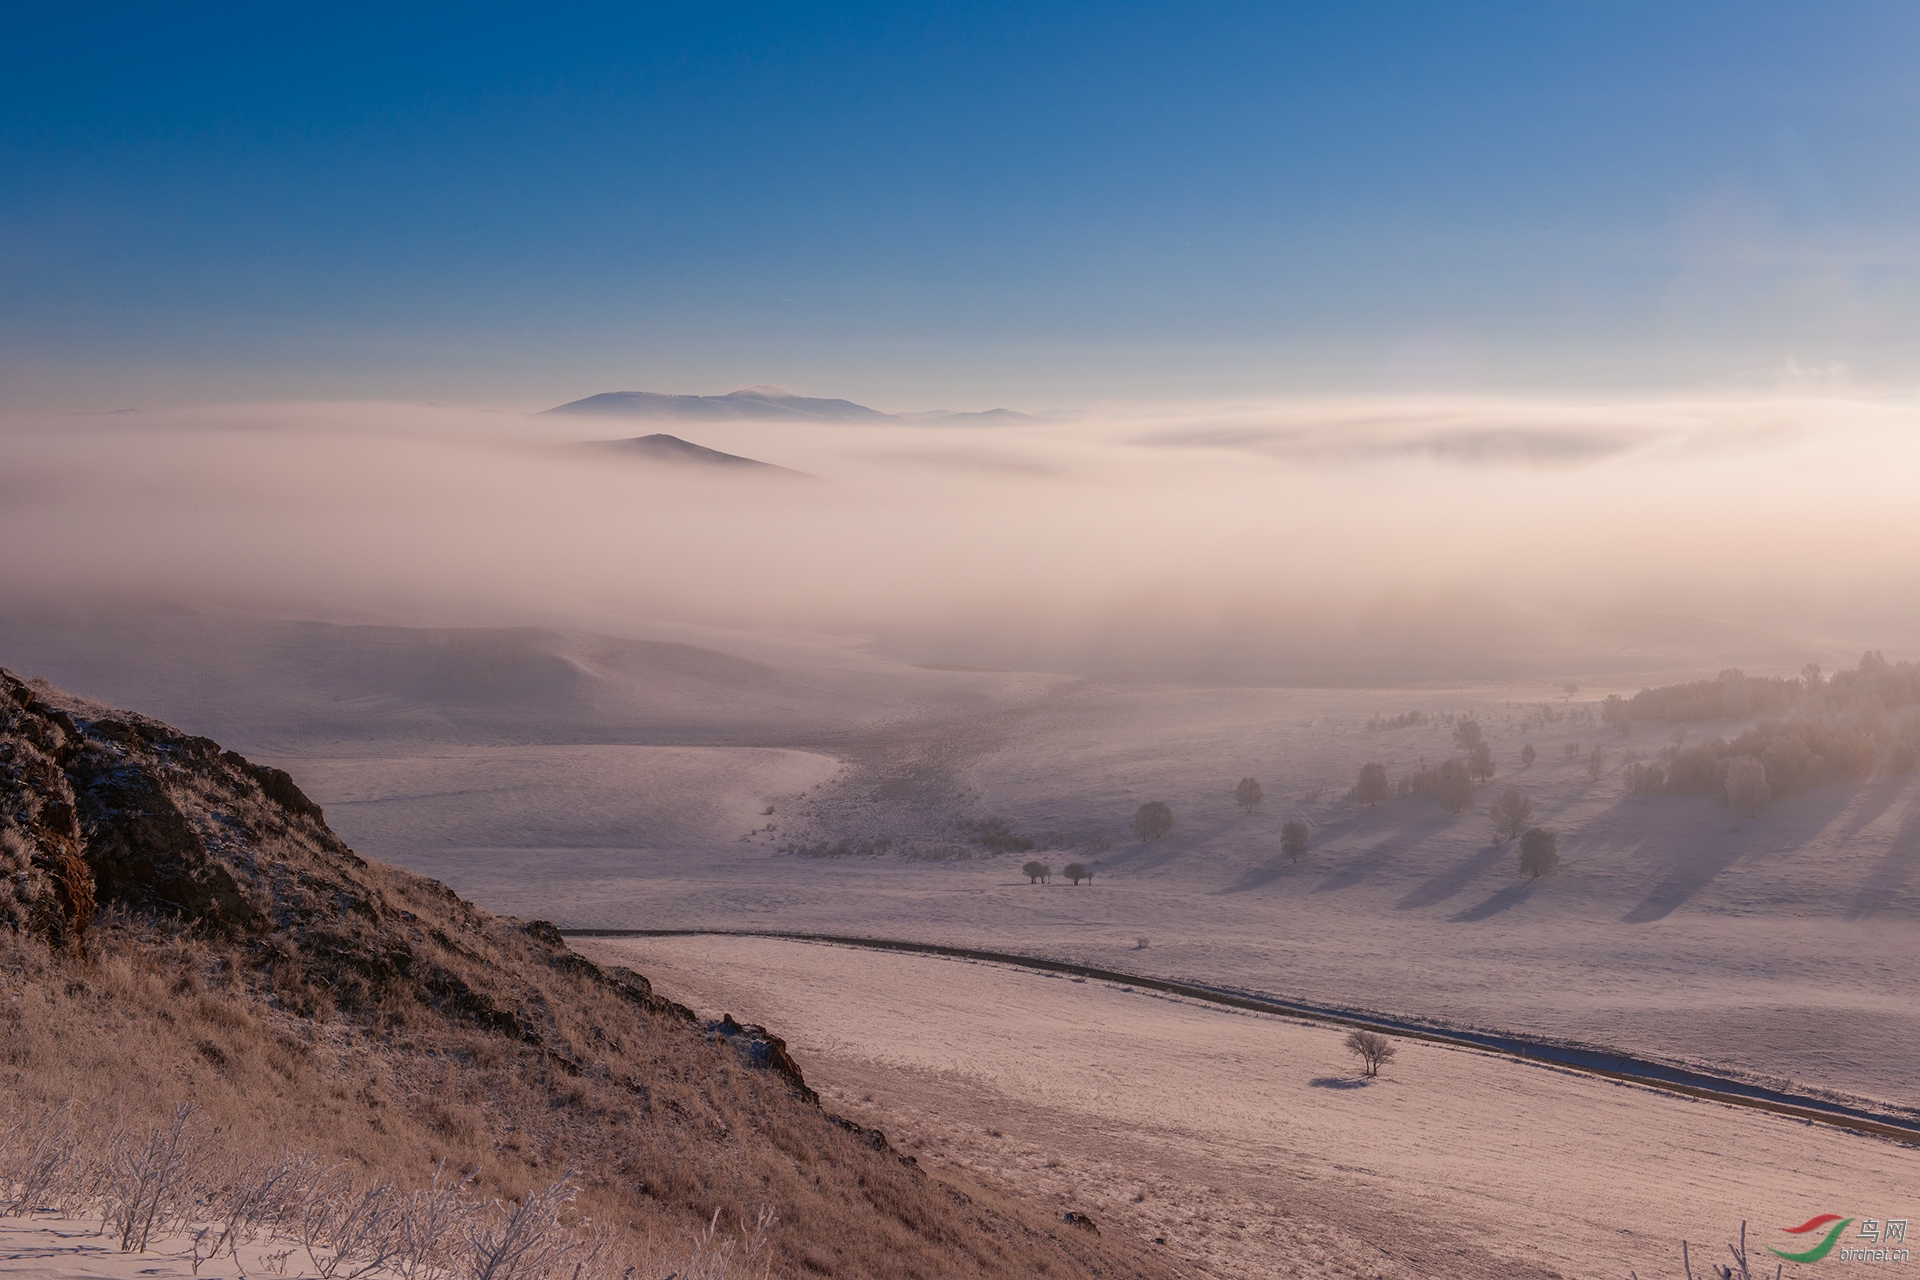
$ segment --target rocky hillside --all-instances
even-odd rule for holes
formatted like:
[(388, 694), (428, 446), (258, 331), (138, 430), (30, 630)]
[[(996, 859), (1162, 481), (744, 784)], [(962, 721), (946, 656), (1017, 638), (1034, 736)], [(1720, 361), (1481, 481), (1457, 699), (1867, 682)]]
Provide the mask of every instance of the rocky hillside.
[(1169, 1275), (1147, 1251), (1011, 1203), (989, 1187), (947, 1185), (890, 1148), (883, 1136), (825, 1114), (777, 1035), (730, 1022), (706, 1027), (628, 970), (603, 970), (570, 951), (551, 926), (490, 917), (436, 882), (355, 856), (288, 775), (141, 716), (95, 705), (0, 671), (0, 1089), (13, 1107), (62, 1104), (100, 1126), (147, 1123), (192, 1100), (234, 1151), (307, 1148), (375, 1177), (422, 1183), (441, 1160), (505, 1198), (578, 1170), (583, 1210), (654, 1241), (682, 1237), (714, 1218), (752, 1221), (764, 1206), (777, 1213), (775, 1274), (856, 1277)]

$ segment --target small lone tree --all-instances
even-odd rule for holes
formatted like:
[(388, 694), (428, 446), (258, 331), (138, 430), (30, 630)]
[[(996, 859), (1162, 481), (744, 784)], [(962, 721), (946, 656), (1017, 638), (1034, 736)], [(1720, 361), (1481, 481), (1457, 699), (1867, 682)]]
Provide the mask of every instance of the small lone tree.
[(1533, 807), (1530, 798), (1516, 787), (1509, 786), (1498, 796), (1490, 807), (1496, 844), (1502, 843), (1507, 839), (1520, 837), (1526, 831)]
[(1386, 1037), (1370, 1031), (1357, 1030), (1350, 1033), (1344, 1041), (1345, 1048), (1361, 1060), (1366, 1076), (1371, 1077), (1377, 1076), (1380, 1067), (1394, 1059), (1397, 1053), (1396, 1047)]
[(1022, 873), (1028, 875), (1031, 883), (1038, 883), (1042, 877), (1048, 873), (1048, 867), (1037, 859), (1026, 863), (1022, 868)]
[(1067, 864), (1062, 874), (1069, 879), (1076, 887), (1082, 879), (1091, 881), (1091, 874), (1083, 863), (1076, 862)]
[(1282, 829), (1282, 851), (1290, 863), (1295, 863), (1308, 851), (1309, 835), (1307, 824), (1303, 821), (1297, 819), (1286, 822)]
[(1469, 751), (1467, 757), (1468, 772), (1477, 780), (1485, 781), (1491, 778), (1496, 771), (1495, 764), (1490, 745), (1483, 740), (1475, 744)]
[(1475, 717), (1463, 717), (1456, 722), (1453, 729), (1453, 738), (1456, 748), (1464, 752), (1470, 752), (1484, 741), (1483, 728)]
[(1519, 868), (1523, 874), (1535, 879), (1554, 871), (1560, 862), (1557, 852), (1557, 832), (1537, 826), (1529, 829), (1521, 836), (1519, 854)]
[(1355, 797), (1357, 802), (1368, 807), (1376, 807), (1387, 802), (1391, 793), (1386, 767), (1383, 763), (1371, 762), (1362, 766), (1355, 786)]
[(1592, 749), (1587, 759), (1587, 770), (1591, 779), (1597, 781), (1605, 771), (1605, 761), (1603, 752), (1600, 746), (1596, 744)]
[(1772, 797), (1764, 766), (1759, 758), (1740, 755), (1729, 762), (1725, 786), (1725, 795), (1728, 806), (1745, 817), (1753, 817)]
[(1530, 768), (1537, 758), (1537, 753), (1532, 744), (1528, 743), (1523, 746), (1520, 756), (1523, 768)]
[(1436, 772), (1436, 796), (1445, 807), (1455, 814), (1472, 805), (1472, 781), (1466, 765), (1456, 758), (1449, 758), (1441, 762)]
[(1258, 781), (1251, 777), (1245, 777), (1239, 783), (1235, 792), (1236, 802), (1249, 814), (1261, 805), (1263, 797), (1262, 789)]
[(1141, 805), (1134, 816), (1132, 823), (1132, 831), (1140, 841), (1145, 842), (1163, 837), (1171, 831), (1173, 826), (1173, 812), (1165, 802), (1156, 800)]

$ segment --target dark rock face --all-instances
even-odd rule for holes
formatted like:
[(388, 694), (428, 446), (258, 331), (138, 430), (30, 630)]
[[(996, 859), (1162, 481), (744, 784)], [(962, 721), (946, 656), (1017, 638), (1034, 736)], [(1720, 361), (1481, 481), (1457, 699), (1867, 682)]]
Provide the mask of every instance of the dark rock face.
[[(30, 866), (44, 873), (60, 908), (58, 917), (44, 910), (35, 914), (34, 928), (77, 942), (97, 905), (173, 915), (228, 936), (257, 935), (273, 928), (278, 894), (259, 851), (303, 853), (322, 877), (343, 863), (364, 865), (323, 826), (319, 811), (283, 771), (257, 766), (211, 742), (140, 717), (92, 714), (97, 710), (32, 686), (0, 670), (0, 824)], [(36, 885), (17, 882), (15, 898), (33, 897)]]
[(818, 1094), (806, 1084), (801, 1069), (788, 1050), (784, 1040), (759, 1024), (740, 1024), (729, 1014), (724, 1014), (720, 1029), (723, 1035), (744, 1038), (749, 1058), (756, 1065), (770, 1069), (786, 1078), (795, 1091), (810, 1102), (818, 1103)]
[[(514, 934), (539, 966), (606, 990), (641, 1009), (694, 1025), (693, 1012), (654, 993), (644, 976), (623, 969), (607, 973), (568, 949), (556, 926), (541, 920), (507, 931), (439, 883), (368, 864), (325, 827), (322, 812), (286, 774), (156, 721), (71, 699), (0, 670), (0, 924), (36, 932), (59, 945), (83, 946), (88, 926), (100, 907), (171, 918), (242, 948), (272, 979), (278, 1000), (301, 1013), (372, 1010), (412, 1001), (475, 1028), (534, 1046), (561, 1069), (575, 1069), (578, 1056), (500, 974), (499, 947)], [(783, 1077), (809, 1103), (818, 1101), (781, 1039), (759, 1026), (727, 1032), (749, 1035), (752, 1062)]]

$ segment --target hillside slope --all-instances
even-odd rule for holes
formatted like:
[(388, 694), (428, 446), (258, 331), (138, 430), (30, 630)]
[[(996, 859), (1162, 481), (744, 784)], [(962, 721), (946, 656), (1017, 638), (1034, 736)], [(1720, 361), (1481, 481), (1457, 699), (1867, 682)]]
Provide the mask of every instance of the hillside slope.
[(436, 882), (357, 857), (288, 775), (152, 721), (0, 675), (0, 1091), (13, 1108), (63, 1103), (98, 1126), (150, 1123), (179, 1101), (194, 1100), (235, 1151), (307, 1148), (377, 1177), (421, 1183), (439, 1160), (475, 1176), (484, 1193), (509, 1197), (577, 1169), (584, 1209), (597, 1219), (660, 1239), (769, 1206), (779, 1215), (775, 1272), (847, 1277), (1158, 1276), (1170, 1273), (1127, 1242), (1035, 1220), (988, 1189), (932, 1179), (877, 1135), (824, 1113), (779, 1038), (754, 1027), (703, 1025), (628, 970), (603, 970), (569, 951), (553, 928), (487, 916)]

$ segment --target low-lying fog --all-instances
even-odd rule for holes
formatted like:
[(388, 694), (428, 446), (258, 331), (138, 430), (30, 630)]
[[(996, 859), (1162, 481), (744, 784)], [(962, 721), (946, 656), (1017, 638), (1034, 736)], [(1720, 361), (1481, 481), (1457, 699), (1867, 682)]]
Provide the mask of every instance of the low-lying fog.
[[(1911, 477), (1920, 458), (1920, 406), (1905, 400), (1755, 398), (1606, 404), (1478, 400), (1329, 400), (1206, 413), (1114, 412), (1023, 426), (682, 424), (379, 404), (289, 405), (10, 419), (0, 429), (0, 586), (19, 609), (133, 598), (235, 606), (301, 617), (439, 625), (552, 624), (639, 635), (664, 622), (865, 635), (915, 661), (1230, 680), (1426, 680), (1853, 658), (1865, 644), (1897, 651), (1919, 623)], [(657, 431), (819, 477), (766, 479), (556, 447)]]

